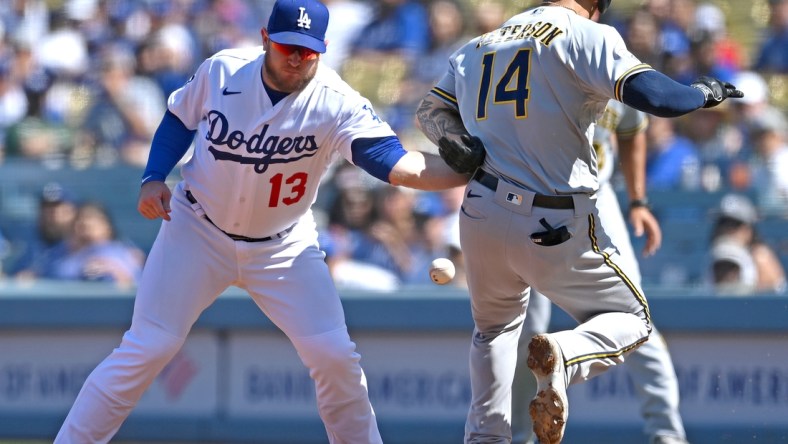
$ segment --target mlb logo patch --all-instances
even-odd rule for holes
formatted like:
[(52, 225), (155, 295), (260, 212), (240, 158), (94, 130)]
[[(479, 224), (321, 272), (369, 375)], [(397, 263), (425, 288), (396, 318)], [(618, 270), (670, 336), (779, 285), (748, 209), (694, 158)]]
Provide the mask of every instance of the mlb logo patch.
[(522, 201), (522, 196), (518, 194), (512, 193), (511, 192), (507, 194), (506, 199), (509, 202), (516, 205), (521, 205)]

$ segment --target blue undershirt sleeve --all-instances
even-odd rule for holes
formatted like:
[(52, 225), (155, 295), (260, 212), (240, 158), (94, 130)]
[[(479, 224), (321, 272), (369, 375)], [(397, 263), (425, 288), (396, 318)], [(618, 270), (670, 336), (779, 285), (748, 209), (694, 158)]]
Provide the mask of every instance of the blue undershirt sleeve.
[(634, 75), (626, 81), (623, 87), (622, 101), (636, 109), (660, 117), (675, 117), (683, 115), (702, 107), (705, 103), (705, 96), (700, 90), (677, 82), (657, 71), (647, 71)]
[(353, 140), (351, 144), (352, 159), (354, 164), (360, 167), (374, 177), (389, 184), (389, 176), (395, 164), (407, 153), (397, 136), (390, 136), (381, 138), (362, 138)]
[(192, 142), (196, 131), (190, 130), (181, 122), (179, 118), (168, 110), (165, 114), (154, 135), (148, 160), (142, 179), (142, 184), (152, 181), (164, 181), (180, 159), (184, 156)]

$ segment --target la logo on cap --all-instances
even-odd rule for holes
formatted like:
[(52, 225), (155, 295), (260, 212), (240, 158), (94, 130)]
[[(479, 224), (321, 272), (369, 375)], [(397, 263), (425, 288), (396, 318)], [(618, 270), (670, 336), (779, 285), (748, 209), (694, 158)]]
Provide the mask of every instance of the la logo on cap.
[(270, 16), (267, 29), (270, 39), (274, 42), (280, 44), (301, 46), (323, 54), (326, 50), (325, 41), (325, 35), (329, 19), (329, 13), (327, 7), (318, 0), (276, 0)]
[(300, 16), (297, 22), (298, 26), (302, 28), (309, 29), (311, 24), (311, 20), (304, 7), (299, 7)]

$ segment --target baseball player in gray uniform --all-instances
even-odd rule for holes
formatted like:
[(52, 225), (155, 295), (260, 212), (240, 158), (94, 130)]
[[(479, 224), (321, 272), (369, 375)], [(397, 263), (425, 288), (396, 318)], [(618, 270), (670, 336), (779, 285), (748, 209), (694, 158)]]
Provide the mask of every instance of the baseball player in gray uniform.
[[(629, 215), (636, 234), (647, 234), (644, 255), (653, 254), (661, 244), (661, 229), (646, 204), (645, 166), (646, 150), (645, 130), (648, 123), (646, 114), (612, 99), (594, 128), (593, 145), (597, 155), (599, 188), (596, 194), (600, 223), (626, 262), (638, 263), (617, 197), (610, 181), (618, 153), (621, 153), (621, 164), (630, 198)], [(641, 414), (645, 421), (645, 431), (652, 444), (687, 444), (686, 436), (679, 410), (679, 393), (678, 382), (669, 352), (661, 334), (654, 327), (649, 340), (631, 353), (626, 362), (638, 398), (641, 404)], [(524, 323), (519, 342), (518, 357), (512, 392), (512, 441), (516, 443), (531, 443), (534, 437), (527, 406), (536, 390), (536, 381), (527, 366), (527, 346), (533, 336), (547, 331), (551, 313), (550, 300), (532, 289)], [(636, 266), (631, 277), (635, 282), (640, 283), (640, 268)]]
[(459, 172), (473, 171), (477, 165), (467, 153), (487, 152), (467, 188), (460, 215), (460, 240), (465, 259), (474, 327), (470, 351), (472, 399), (466, 423), (465, 443), (510, 443), (511, 390), (517, 357), (517, 347), (531, 287), (544, 294), (578, 321), (576, 329), (534, 336), (529, 345), (528, 365), (537, 380), (537, 392), (529, 407), (537, 437), (542, 444), (560, 443), (568, 416), (567, 386), (585, 381), (622, 362), (626, 354), (647, 340), (652, 327), (647, 301), (634, 275), (637, 265), (622, 256), (600, 223), (595, 194), (599, 188), (597, 155), (591, 145), (594, 126), (611, 98), (648, 113), (663, 116), (676, 116), (721, 103), (727, 98), (743, 96), (733, 85), (710, 77), (701, 77), (689, 86), (675, 82), (634, 57), (614, 28), (589, 20), (596, 12), (604, 12), (611, 0), (554, 0), (515, 16), (495, 30), (473, 39), (450, 56), (448, 71), (421, 103), (416, 113), (422, 132), (437, 145), (444, 160)]
[[(180, 349), (197, 317), (230, 285), (246, 289), (261, 310), (287, 335), (315, 383), (318, 412), (326, 428), (329, 443), (381, 443), (358, 354), (348, 334), (341, 303), (318, 244), (315, 220), (311, 211), (321, 178), (339, 155), (387, 183), (423, 189), (443, 189), (467, 184), (469, 175), (455, 173), (440, 157), (405, 151), (390, 127), (376, 116), (369, 102), (343, 82), (335, 72), (318, 61), (324, 51), (328, 11), (318, 0), (279, 0), (274, 4), (267, 28), (261, 30), (262, 46), (221, 51), (203, 62), (191, 80), (169, 97), (168, 109), (156, 133), (140, 191), (138, 210), (144, 217), (165, 219), (150, 254), (138, 289), (131, 326), (116, 349), (88, 376), (54, 442), (78, 444), (109, 442), (159, 372)], [(183, 168), (183, 179), (171, 193), (164, 180), (194, 141), (194, 153)]]

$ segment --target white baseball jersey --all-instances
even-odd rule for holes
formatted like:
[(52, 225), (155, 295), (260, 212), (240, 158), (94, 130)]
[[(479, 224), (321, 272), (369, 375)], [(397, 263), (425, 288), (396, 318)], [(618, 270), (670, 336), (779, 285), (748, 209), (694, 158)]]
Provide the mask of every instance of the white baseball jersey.
[[(316, 76), (303, 90), (291, 93), (273, 106), (260, 78), (265, 55), (261, 48), (224, 51), (204, 61), (191, 81), (171, 95), (167, 106), (189, 129), (196, 129), (194, 154), (183, 168), (184, 181), (177, 185), (171, 199), (171, 220), (164, 221), (149, 254), (136, 297), (132, 324), (120, 345), (90, 374), (55, 440), (57, 444), (90, 443), (103, 444), (109, 442), (150, 384), (179, 349), (202, 312), (230, 285), (245, 289), (269, 319), (287, 335), (315, 383), (317, 406), (330, 443), (382, 443), (359, 357), (347, 331), (341, 302), (318, 244), (314, 220), (309, 208), (315, 199), (319, 182), (332, 160), (341, 155), (352, 162), (351, 145), (352, 139), (394, 136), (392, 130), (375, 116), (368, 102), (338, 78), (330, 68), (319, 67)], [(229, 233), (255, 239), (241, 241), (218, 231), (214, 225)], [(187, 196), (189, 190), (197, 202)]]
[(273, 107), (260, 78), (265, 55), (261, 47), (223, 50), (207, 60), (200, 66), (192, 80), (171, 95), (168, 102), (169, 110), (179, 118), (187, 128), (197, 130), (194, 154), (181, 170), (186, 186), (193, 194), (213, 223), (226, 232), (256, 238), (268, 236), (287, 229), (303, 216), (311, 217), (310, 207), (315, 200), (320, 180), (338, 154), (352, 163), (351, 145), (352, 139), (395, 136), (390, 127), (375, 115), (370, 103), (351, 88), (331, 69), (323, 65), (319, 67), (315, 77), (302, 91), (290, 94)]
[(596, 124), (593, 136), (593, 145), (597, 161), (598, 173), (598, 179), (600, 186), (609, 182), (615, 169), (617, 150), (613, 143), (612, 135), (615, 134), (619, 137), (630, 137), (642, 131), (647, 127), (648, 121), (646, 113), (635, 109), (621, 102), (614, 100), (610, 100), (602, 116)]
[[(481, 138), (487, 150), (485, 169), (535, 192), (545, 194), (592, 193), (598, 188), (597, 160), (591, 143), (595, 122), (602, 114), (610, 98), (620, 98), (624, 81), (631, 75), (652, 69), (628, 51), (622, 38), (612, 27), (595, 23), (565, 8), (550, 6), (536, 8), (514, 16), (499, 29), (471, 40), (451, 57), (449, 70), (432, 91), (448, 104), (458, 108), (468, 132)], [(539, 69), (530, 69), (532, 63), (539, 63)]]

